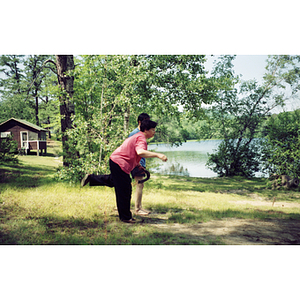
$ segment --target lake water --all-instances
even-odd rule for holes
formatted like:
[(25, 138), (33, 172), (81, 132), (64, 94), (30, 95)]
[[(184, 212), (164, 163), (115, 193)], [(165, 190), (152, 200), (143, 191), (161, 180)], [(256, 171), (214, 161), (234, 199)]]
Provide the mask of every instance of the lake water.
[(168, 157), (168, 161), (164, 163), (157, 159), (153, 160), (154, 163), (159, 164), (159, 166), (155, 168), (150, 168), (151, 172), (169, 175), (178, 175), (194, 177), (217, 177), (217, 174), (212, 171), (205, 166), (208, 159), (208, 155), (207, 153), (211, 154), (217, 147), (222, 140), (208, 140), (206, 141), (187, 142), (178, 147), (172, 147), (167, 144), (154, 144), (148, 145), (148, 150), (153, 150), (157, 152), (164, 153)]

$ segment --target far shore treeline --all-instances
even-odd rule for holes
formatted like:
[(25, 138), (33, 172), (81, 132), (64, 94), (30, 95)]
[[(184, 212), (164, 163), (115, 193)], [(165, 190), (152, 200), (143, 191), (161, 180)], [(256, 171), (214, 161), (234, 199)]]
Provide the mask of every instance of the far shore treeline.
[[(282, 55), (270, 55), (266, 62), (265, 73), (262, 82), (254, 80), (243, 81), (233, 70), (235, 55), (218, 55), (209, 74), (205, 68), (206, 55), (84, 55), (80, 56), (66, 55), (0, 55), (0, 124), (11, 118), (23, 119), (49, 130), (49, 138), (53, 136), (62, 142), (63, 154), (63, 166), (59, 171), (59, 178), (69, 181), (77, 181), (86, 173), (96, 172), (102, 174), (108, 171), (108, 159), (113, 150), (121, 144), (131, 130), (137, 126), (137, 116), (143, 112), (148, 113), (154, 121), (158, 122), (157, 132), (152, 142), (165, 142), (176, 146), (188, 140), (218, 139), (222, 140), (216, 152), (209, 155), (208, 166), (220, 176), (238, 176), (252, 177), (258, 171), (268, 174), (286, 175), (296, 178), (300, 176), (300, 110), (285, 111), (284, 106), (287, 101), (292, 102), (299, 99), (300, 76), (300, 56)], [(15, 144), (12, 138), (4, 134), (0, 141), (0, 161), (17, 161)], [(282, 113), (276, 114), (272, 113), (276, 107), (283, 107)]]

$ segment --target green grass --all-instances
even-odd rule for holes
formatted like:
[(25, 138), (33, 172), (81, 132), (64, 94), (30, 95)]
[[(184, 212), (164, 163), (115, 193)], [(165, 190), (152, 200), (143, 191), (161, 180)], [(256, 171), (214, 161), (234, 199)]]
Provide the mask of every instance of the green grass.
[[(0, 164), (0, 244), (37, 245), (180, 245), (223, 244), (217, 236), (215, 240), (205, 239), (200, 240), (187, 235), (159, 229), (159, 224), (167, 225), (178, 224), (192, 225), (203, 222), (233, 218), (265, 220), (272, 219), (300, 219), (300, 207), (273, 207), (271, 202), (300, 203), (299, 190), (288, 191), (266, 189), (266, 179), (222, 178), (189, 178), (173, 176), (163, 176), (152, 174), (151, 178), (145, 185), (143, 199), (144, 207), (154, 212), (147, 217), (136, 217), (139, 222), (133, 225), (120, 222), (116, 209), (114, 190), (107, 187), (80, 187), (80, 183), (73, 185), (55, 180), (55, 173), (60, 161), (52, 151), (46, 156), (39, 157), (32, 155), (20, 157), (20, 165)], [(253, 205), (258, 199), (264, 203), (259, 206)], [(134, 205), (132, 200), (132, 210)]]

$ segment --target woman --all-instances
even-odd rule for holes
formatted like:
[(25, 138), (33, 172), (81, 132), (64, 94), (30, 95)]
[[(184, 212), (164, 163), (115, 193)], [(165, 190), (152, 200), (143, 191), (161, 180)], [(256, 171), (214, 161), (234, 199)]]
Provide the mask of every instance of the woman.
[[(135, 223), (135, 219), (132, 218), (132, 214), (130, 210), (130, 206), (132, 190), (130, 173), (139, 163), (142, 157), (147, 158), (151, 158), (156, 157), (165, 162), (167, 158), (164, 154), (147, 151), (147, 144), (146, 140), (154, 136), (157, 123), (150, 120), (143, 120), (140, 127), (140, 132), (126, 139), (121, 146), (116, 149), (110, 156), (109, 163), (111, 174), (104, 176), (109, 176), (109, 180), (108, 180), (115, 189), (116, 201), (120, 220), (127, 223)], [(82, 187), (90, 181), (90, 185), (104, 185), (102, 184), (96, 184), (97, 180), (97, 175), (86, 175), (82, 182)], [(98, 176), (102, 177), (105, 175), (100, 175)]]

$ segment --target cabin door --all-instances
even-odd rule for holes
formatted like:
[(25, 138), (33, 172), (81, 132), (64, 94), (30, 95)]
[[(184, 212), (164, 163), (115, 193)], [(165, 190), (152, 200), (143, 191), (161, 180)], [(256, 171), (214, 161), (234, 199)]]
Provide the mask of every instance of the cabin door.
[(27, 149), (29, 148), (28, 137), (28, 132), (26, 131), (22, 131), (20, 132), (21, 138), (21, 148)]

